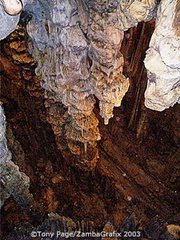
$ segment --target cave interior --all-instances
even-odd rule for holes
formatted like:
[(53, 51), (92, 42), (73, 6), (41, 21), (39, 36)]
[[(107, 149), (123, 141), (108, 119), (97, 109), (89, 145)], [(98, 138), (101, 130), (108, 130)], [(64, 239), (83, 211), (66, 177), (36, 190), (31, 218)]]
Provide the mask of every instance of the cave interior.
[[(7, 151), (5, 162), (0, 163), (2, 175), (1, 188), (2, 203), (1, 214), (1, 237), (6, 240), (55, 239), (67, 239), (62, 237), (45, 237), (38, 235), (34, 238), (29, 234), (33, 231), (45, 232), (78, 230), (84, 232), (111, 232), (115, 230), (122, 233), (121, 238), (96, 238), (100, 239), (178, 239), (180, 232), (179, 197), (180, 123), (179, 91), (180, 67), (180, 56), (175, 43), (174, 51), (176, 56), (166, 51), (166, 56), (162, 54), (163, 61), (170, 58), (167, 73), (165, 67), (159, 70), (162, 78), (152, 72), (146, 55), (154, 42), (159, 40), (159, 53), (161, 53), (160, 36), (162, 17), (159, 9), (168, 8), (172, 11), (172, 1), (167, 0), (155, 1), (122, 1), (121, 9), (122, 13), (123, 30), (114, 23), (117, 16), (117, 6), (120, 1), (111, 0), (107, 1), (103, 0), (59, 1), (60, 8), (55, 0), (44, 1), (37, 0), (35, 6), (30, 2), (19, 15), (17, 26), (5, 37), (1, 41), (0, 59), (2, 116), (0, 123), (5, 129), (5, 136), (0, 134), (1, 151)], [(180, 24), (180, 2), (175, 0), (173, 30), (180, 44)], [(174, 84), (170, 92), (155, 97), (153, 90), (151, 95), (147, 89), (150, 83), (157, 85), (157, 92), (169, 85)], [(141, 4), (152, 4), (146, 18), (139, 17), (142, 9)], [(122, 236), (127, 232), (140, 232), (142, 236)], [(152, 61), (156, 69), (161, 65), (155, 56)], [(57, 19), (52, 15), (52, 22), (47, 20), (53, 11)], [(44, 34), (42, 29), (46, 29), (49, 40)], [(58, 23), (58, 15), (60, 19), (62, 13), (62, 23)], [(129, 14), (130, 24), (124, 14)], [(39, 4), (43, 17), (39, 16)], [(167, 27), (167, 38), (171, 39)], [(157, 98), (149, 102), (150, 97)], [(38, 20), (42, 26), (37, 25)]]

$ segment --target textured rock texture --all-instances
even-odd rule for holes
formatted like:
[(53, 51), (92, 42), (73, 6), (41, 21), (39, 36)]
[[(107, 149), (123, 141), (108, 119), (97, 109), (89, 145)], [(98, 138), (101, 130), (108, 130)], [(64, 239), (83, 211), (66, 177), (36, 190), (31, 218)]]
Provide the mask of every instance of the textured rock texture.
[[(54, 212), (70, 218), (75, 222), (88, 221), (93, 221), (96, 228), (103, 229), (107, 220), (114, 222), (114, 229), (119, 229), (124, 221), (132, 212), (136, 213), (137, 219), (141, 221), (143, 226), (147, 226), (146, 232), (148, 236), (159, 238), (163, 232), (159, 223), (178, 224), (178, 175), (179, 167), (178, 163), (180, 154), (178, 148), (179, 134), (179, 106), (177, 105), (163, 112), (156, 112), (149, 109), (143, 108), (143, 95), (146, 84), (146, 72), (143, 65), (143, 61), (150, 37), (154, 29), (154, 20), (149, 23), (139, 23), (137, 27), (131, 29), (125, 33), (125, 37), (122, 43), (122, 51), (124, 55), (124, 73), (130, 75), (131, 86), (122, 103), (121, 107), (114, 109), (114, 117), (110, 120), (108, 125), (104, 125), (103, 120), (99, 115), (98, 107), (96, 104), (95, 113), (99, 121), (99, 128), (103, 138), (98, 142), (96, 147), (99, 151), (100, 160), (93, 169), (87, 168), (81, 161), (81, 145), (68, 140), (64, 135), (66, 126), (71, 120), (66, 107), (49, 91), (45, 92), (41, 86), (40, 81), (35, 74), (36, 63), (27, 50), (26, 41), (26, 32), (23, 27), (19, 27), (5, 40), (1, 42), (1, 59), (2, 99), (8, 124), (8, 130), (9, 148), (14, 156), (16, 153), (15, 163), (30, 179), (30, 189), (43, 214)], [(2, 229), (3, 235), (2, 239), (6, 239), (12, 231), (23, 231), (20, 225), (26, 229), (25, 221), (30, 223), (33, 221), (32, 217), (27, 218), (17, 202), (11, 197), (5, 201), (2, 210)], [(87, 158), (92, 159), (95, 154), (92, 148), (87, 148)], [(19, 144), (13, 144), (15, 138)], [(19, 232), (13, 237), (18, 240), (17, 236)], [(41, 218), (36, 218), (34, 224)], [(44, 220), (40, 220), (41, 225)], [(16, 145), (20, 144), (21, 148)]]
[(26, 4), (27, 0), (1, 0), (0, 3), (0, 16), (1, 22), (4, 24), (1, 24), (0, 33), (0, 40), (5, 38), (12, 32), (13, 32), (17, 25), (20, 17), (20, 12), (25, 4)]
[[(78, 229), (84, 229), (85, 223), (94, 222), (95, 229), (106, 230), (110, 225), (110, 229), (120, 229), (123, 223), (123, 229), (132, 230), (137, 229), (133, 217), (128, 218), (134, 211), (144, 230), (144, 239), (170, 239), (165, 228), (165, 223), (178, 225), (178, 178), (180, 149), (178, 149), (179, 143), (179, 105), (161, 112), (156, 112), (144, 107), (144, 92), (146, 85), (146, 71), (143, 62), (150, 38), (154, 28), (154, 20), (147, 23), (143, 22), (125, 32), (121, 48), (124, 58), (123, 74), (129, 77), (130, 85), (129, 90), (124, 98), (120, 107), (114, 109), (114, 116), (110, 120), (108, 125), (104, 125), (104, 119), (100, 118), (98, 105), (95, 104), (93, 116), (89, 115), (90, 109), (88, 104), (86, 109), (82, 101), (87, 95), (87, 87), (92, 91), (96, 79), (92, 77), (92, 71), (98, 82), (102, 81), (105, 86), (103, 94), (111, 92), (111, 75), (106, 74), (109, 67), (109, 61), (102, 55), (101, 46), (97, 45), (93, 37), (97, 31), (103, 34), (102, 30), (93, 28), (93, 17), (101, 9), (114, 17), (114, 11), (102, 0), (103, 6), (100, 5), (101, 1), (91, 1), (91, 5), (83, 5), (83, 11), (87, 10), (87, 14), (78, 14), (71, 12), (74, 17), (78, 15), (80, 29), (73, 25), (76, 31), (83, 33), (87, 51), (85, 66), (88, 66), (88, 78), (77, 81), (73, 73), (76, 65), (68, 65), (71, 58), (64, 59), (64, 55), (77, 49), (81, 56), (84, 49), (83, 44), (79, 47), (76, 42), (73, 49), (62, 40), (67, 49), (60, 45), (59, 49), (64, 51), (61, 57), (68, 66), (65, 70), (72, 68), (72, 74), (66, 75), (69, 71), (62, 71), (64, 84), (55, 88), (54, 79), (58, 73), (52, 76), (52, 81), (46, 85), (51, 67), (45, 54), (47, 46), (38, 41), (43, 50), (32, 49), (40, 66), (45, 67), (42, 63), (43, 58), (48, 65), (46, 71), (47, 77), (39, 80), (35, 74), (36, 62), (27, 49), (27, 38), (26, 29), (22, 27), (22, 18), (20, 24), (12, 34), (1, 42), (0, 60), (2, 87), (2, 99), (8, 124), (8, 147), (15, 157), (13, 161), (30, 179), (30, 189), (39, 205), (40, 215), (46, 214), (45, 220), (40, 218), (36, 211), (34, 223), (32, 215), (24, 216), (26, 209), (20, 208), (22, 202), (14, 201), (16, 195), (6, 200), (2, 208), (2, 239), (16, 239), (20, 238), (29, 239), (30, 230), (49, 229), (55, 230), (64, 224), (66, 228), (66, 219), (77, 224)], [(77, 129), (87, 128), (92, 123), (95, 127), (98, 121), (98, 130), (101, 134), (101, 141), (81, 142), (69, 138), (66, 134), (72, 135), (79, 139), (88, 137), (85, 131), (77, 135)], [(114, 26), (108, 27), (104, 18), (105, 23), (99, 23), (100, 27), (106, 25), (109, 44), (102, 38), (103, 46), (112, 46), (112, 52), (120, 47), (113, 36), (108, 35), (114, 31)], [(81, 159), (90, 160), (97, 158), (97, 149), (99, 153), (100, 162), (92, 161), (93, 169), (87, 166)], [(119, 104), (119, 91), (115, 92), (111, 97), (112, 104)], [(107, 100), (98, 89), (97, 94), (102, 102)], [(92, 96), (86, 102), (93, 104), (95, 93), (91, 94), (87, 97)], [(101, 80), (95, 73), (95, 63), (102, 78)], [(60, 27), (62, 31), (69, 35), (68, 28)], [(72, 81), (66, 87), (66, 81), (72, 75)], [(121, 38), (122, 30), (119, 26), (117, 33)], [(47, 18), (51, 21), (50, 12), (46, 10)], [(132, 1), (124, 1), (124, 4), (131, 4)], [(35, 12), (36, 18), (40, 19), (40, 15)], [(87, 36), (94, 29), (93, 36)], [(86, 113), (85, 118), (80, 117), (82, 113)], [(100, 9), (96, 11), (95, 2)], [(119, 53), (120, 62), (122, 60), (121, 52)], [(41, 34), (41, 30), (32, 34)], [(122, 72), (122, 66), (116, 64)], [(37, 219), (41, 223), (37, 228)], [(89, 21), (82, 21), (88, 16)], [(80, 111), (76, 109), (76, 105), (80, 107)], [(40, 4), (39, 8), (47, 7)], [(107, 219), (113, 224), (108, 225)], [(77, 75), (83, 74), (77, 70)], [(59, 61), (59, 58), (55, 56), (55, 60)], [(108, 80), (110, 83), (106, 91)], [(111, 53), (108, 49), (106, 55)], [(39, 21), (44, 27), (44, 22)], [(68, 36), (69, 41), (74, 41)], [(93, 48), (97, 49), (97, 55)], [(62, 4), (68, 3), (64, 0)], [(56, 40), (55, 35), (52, 41)], [(77, 98), (81, 99), (80, 104)], [(123, 77), (121, 73), (118, 77)], [(113, 98), (117, 93), (117, 98)], [(50, 5), (51, 1), (46, 2)], [(72, 131), (73, 127), (76, 131)]]
[[(84, 144), (84, 152), (87, 151), (88, 145), (92, 146), (96, 146), (95, 142), (101, 138), (98, 127), (98, 121), (93, 112), (95, 101), (95, 97), (99, 100), (100, 114), (104, 119), (104, 123), (108, 125), (109, 119), (113, 117), (113, 108), (121, 106), (121, 101), (128, 89), (130, 80), (122, 75), (122, 71), (124, 62), (120, 49), (125, 30), (136, 25), (141, 21), (147, 21), (156, 16), (157, 5), (157, 1), (138, 0), (130, 1), (105, 1), (101, 0), (93, 1), (75, 1), (71, 0), (61, 1), (49, 0), (48, 2), (38, 1), (22, 2), (27, 12), (33, 14), (33, 19), (28, 25), (27, 30), (33, 41), (34, 45), (29, 44), (31, 51), (38, 62), (37, 74), (41, 79), (42, 85), (45, 89), (53, 94), (56, 101), (62, 102), (67, 107), (70, 118), (68, 123), (65, 128), (65, 134), (69, 142), (70, 149), (78, 154), (82, 151), (75, 142), (80, 142)], [(145, 97), (146, 106), (153, 109), (161, 111), (179, 101), (179, 39), (178, 27), (179, 21), (179, 5), (178, 1), (164, 1), (160, 3), (156, 27), (145, 61), (145, 65), (149, 69), (148, 74), (149, 79)], [(11, 16), (2, 11), (8, 18), (6, 22), (11, 26), (8, 22)], [(165, 17), (165, 14), (169, 16), (167, 11), (171, 12), (171, 18)]]
[[(90, 74), (89, 71), (90, 66), (87, 57), (88, 43), (80, 26), (77, 5), (74, 1), (51, 1), (48, 15), (38, 14), (38, 17), (34, 14), (34, 19), (30, 22), (27, 28), (29, 33), (38, 49), (35, 48), (34, 55), (38, 62), (38, 66), (37, 73), (42, 80), (42, 86), (48, 91), (54, 94), (56, 101), (60, 101), (68, 108), (68, 112), (71, 117), (71, 119), (66, 126), (65, 134), (67, 138), (84, 143), (84, 150), (86, 151), (87, 147), (87, 143), (94, 146), (96, 141), (100, 139), (99, 131), (97, 126), (98, 122), (93, 112), (95, 100), (87, 80)], [(35, 6), (29, 6), (30, 8), (34, 7), (33, 12), (37, 13), (37, 6), (40, 6), (41, 13), (46, 10), (38, 1)], [(76, 155), (79, 153), (79, 146), (73, 147), (75, 148), (70, 147), (74, 154), (77, 149)], [(82, 8), (82, 3), (78, 6)], [(68, 146), (73, 145), (70, 142)], [(38, 32), (34, 30), (38, 28)]]
[[(4, 166), (5, 162), (11, 159), (11, 155), (9, 151), (8, 150), (7, 145), (7, 141), (5, 135), (6, 128), (5, 123), (5, 117), (4, 112), (2, 106), (2, 102), (0, 105), (0, 170), (2, 173), (3, 164)], [(2, 183), (1, 185), (0, 191), (1, 193), (1, 201), (0, 206), (1, 208), (3, 204), (5, 199), (9, 197), (10, 195), (7, 191), (7, 190), (3, 188)]]
[(1, 2), (5, 11), (6, 11), (6, 13), (13, 16), (19, 14), (20, 12), (21, 10), (22, 12), (23, 5), (21, 1), (19, 0), (1, 0)]
[[(104, 119), (105, 124), (108, 124), (109, 119), (113, 117), (113, 108), (121, 105), (121, 101), (128, 89), (130, 80), (122, 75), (124, 59), (120, 51), (122, 40), (124, 36), (124, 30), (135, 25), (140, 21), (147, 21), (155, 16), (156, 1), (124, 1), (120, 2), (116, 1), (74, 1), (70, 0), (62, 1), (56, 1), (50, 0), (47, 5), (37, 1), (33, 4), (28, 4), (26, 8), (28, 12), (32, 12), (34, 16), (27, 26), (28, 33), (33, 41), (34, 45), (30, 45), (31, 51), (33, 55), (38, 62), (37, 75), (41, 78), (43, 88), (54, 94), (56, 101), (61, 101), (67, 108), (71, 119), (66, 127), (65, 135), (70, 141), (69, 145), (73, 153), (80, 153), (79, 147), (72, 144), (72, 141), (77, 141), (84, 144), (84, 151), (86, 154), (87, 148), (96, 147), (96, 141), (101, 139), (98, 127), (98, 121), (93, 112), (95, 101), (94, 95), (99, 100), (100, 114)], [(94, 161), (99, 157), (97, 152), (94, 157)]]
[(146, 107), (159, 111), (163, 111), (164, 109), (169, 107), (180, 101), (180, 53), (180, 46), (179, 21), (179, 12), (180, 4), (178, 0), (173, 1), (169, 0), (162, 0), (159, 7), (157, 17), (155, 30), (153, 34), (152, 38), (150, 42), (150, 47), (147, 52), (145, 60), (145, 65), (148, 70), (148, 81), (147, 88), (145, 94), (145, 103)]
[(30, 184), (30, 180), (28, 176), (24, 173), (19, 171), (19, 167), (12, 161), (12, 155), (8, 149), (7, 145), (6, 134), (6, 125), (4, 112), (2, 106), (2, 104), (0, 104), (0, 156), (0, 163), (1, 183), (0, 190), (1, 196), (1, 200), (0, 207), (2, 207), (4, 203), (4, 201), (12, 195), (19, 205), (24, 211), (30, 213), (28, 214), (37, 216), (39, 211), (35, 206), (33, 196), (30, 192), (29, 190)]

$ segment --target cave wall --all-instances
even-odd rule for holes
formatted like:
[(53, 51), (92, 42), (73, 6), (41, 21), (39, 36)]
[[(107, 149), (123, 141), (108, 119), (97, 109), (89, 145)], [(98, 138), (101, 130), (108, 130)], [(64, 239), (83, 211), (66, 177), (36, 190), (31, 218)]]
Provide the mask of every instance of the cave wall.
[[(74, 222), (83, 221), (91, 221), (97, 229), (103, 229), (108, 218), (116, 228), (120, 227), (125, 219), (134, 212), (143, 227), (153, 222), (171, 223), (178, 224), (177, 192), (179, 184), (178, 179), (178, 162), (180, 157), (179, 146), (179, 106), (177, 105), (160, 113), (147, 109), (144, 105), (144, 93), (147, 83), (147, 73), (143, 63), (150, 39), (155, 27), (155, 20), (140, 23), (134, 27), (140, 19), (131, 18), (132, 26), (125, 21), (126, 25), (116, 31), (121, 40), (121, 44), (112, 45), (112, 23), (108, 29), (106, 21), (102, 23), (102, 19), (107, 19), (107, 14), (98, 20), (99, 12), (106, 11), (111, 20), (116, 16), (114, 5), (109, 5), (105, 7), (97, 1), (98, 9), (94, 9), (91, 1), (89, 1), (91, 12), (90, 20), (95, 15), (101, 27), (107, 28), (105, 34), (109, 40), (100, 39), (93, 39), (93, 34), (87, 38), (86, 34), (96, 27), (97, 22), (92, 20), (89, 31), (83, 23), (84, 16), (77, 16), (77, 12), (72, 12), (73, 24), (81, 20), (83, 29), (80, 29), (78, 24), (72, 25), (72, 29), (77, 33), (85, 34), (82, 41), (86, 46), (79, 46), (77, 42), (70, 45), (59, 46), (57, 56), (61, 55), (61, 60), (68, 65), (68, 72), (63, 70), (65, 82), (72, 77), (76, 83), (72, 84), (74, 89), (68, 89), (65, 83), (65, 92), (61, 92), (64, 87), (57, 87), (52, 79), (56, 78), (56, 74), (43, 68), (59, 67), (53, 47), (39, 52), (30, 42), (25, 25), (30, 16), (25, 14), (14, 32), (1, 42), (1, 98), (6, 116), (8, 147), (12, 153), (12, 161), (30, 178), (30, 192), (33, 197), (34, 211), (28, 211), (28, 207), (20, 208), (20, 204), (13, 196), (5, 201), (2, 211), (3, 220), (2, 224), (3, 238), (17, 226), (25, 221), (33, 224), (42, 223), (44, 219), (49, 219), (48, 214), (54, 211), (60, 215), (72, 218)], [(114, 109), (113, 116), (110, 110), (111, 118), (108, 125), (104, 125), (103, 113), (99, 108), (100, 101), (104, 101), (95, 87), (94, 83), (90, 85), (96, 98), (91, 95), (90, 100), (79, 102), (82, 96), (87, 98), (85, 82), (89, 82), (93, 79), (87, 77), (89, 73), (84, 75), (84, 65), (96, 77), (94, 81), (101, 82), (108, 94), (107, 82), (114, 87), (111, 80), (115, 74), (120, 74), (124, 82), (128, 81), (129, 87), (120, 107)], [(96, 51), (106, 45), (106, 54), (113, 45), (118, 53), (111, 61), (102, 62), (104, 51)], [(113, 74), (106, 74), (111, 70), (111, 63), (120, 59), (120, 64), (117, 72), (113, 70)], [(150, 16), (143, 11), (138, 14), (142, 14), (149, 20), (155, 13), (152, 9)], [(66, 37), (70, 40), (69, 26), (63, 29)], [(80, 112), (74, 112), (72, 106), (83, 106)], [(156, 230), (154, 234), (158, 239), (162, 230)], [(126, 11), (126, 3), (123, 3), (125, 17), (130, 15)], [(51, 21), (49, 25), (52, 37), (54, 33)], [(77, 73), (73, 76), (69, 69), (77, 69)], [(135, 4), (130, 8), (132, 15), (136, 9)], [(91, 109), (83, 108), (91, 102)], [(28, 28), (29, 34), (31, 23), (35, 29), (33, 19)], [(81, 128), (89, 129), (85, 135)], [(80, 75), (88, 78), (79, 81)], [(76, 64), (72, 64), (74, 58), (76, 54)], [(44, 73), (43, 77), (38, 78), (39, 73)], [(81, 134), (73, 134), (77, 129)], [(101, 29), (97, 29), (98, 33), (102, 34)], [(76, 6), (74, 0), (71, 6)], [(98, 45), (99, 40), (103, 45)], [(90, 56), (85, 55), (89, 51)], [(51, 75), (52, 81), (48, 80)], [(86, 62), (81, 64), (86, 58)], [(99, 76), (103, 77), (98, 80)], [(68, 133), (73, 137), (69, 137)]]
[[(98, 120), (93, 111), (96, 101), (95, 97), (99, 100), (100, 114), (104, 119), (104, 123), (108, 125), (109, 119), (113, 117), (113, 108), (121, 105), (122, 99), (129, 87), (129, 80), (122, 73), (124, 61), (120, 49), (124, 34), (124, 30), (136, 25), (141, 21), (147, 21), (155, 17), (157, 8), (157, 1), (124, 1), (120, 2), (114, 1), (71, 1), (73, 0), (61, 1), (49, 0), (48, 3), (39, 1), (24, 2), (24, 8), (27, 12), (24, 21), (32, 14), (32, 20), (27, 24), (27, 29), (32, 41), (29, 45), (30, 51), (38, 63), (36, 73), (41, 80), (41, 83), (47, 94), (53, 95), (57, 107), (58, 102), (62, 102), (67, 108), (69, 116), (68, 122), (63, 131), (60, 125), (53, 128), (55, 134), (60, 136), (64, 134), (69, 140), (68, 145), (71, 152), (79, 156), (83, 162), (91, 167), (94, 167), (99, 157), (96, 143), (101, 137), (98, 126)], [(49, 121), (53, 122), (54, 115), (50, 114)], [(6, 0), (3, 6), (7, 12)], [(94, 154), (86, 154), (87, 150), (88, 150)], [(49, 110), (53, 109), (54, 106), (49, 106)]]
[[(99, 127), (102, 139), (98, 144), (100, 158), (93, 170), (81, 161), (79, 157), (69, 150), (68, 139), (60, 135), (61, 130), (58, 126), (66, 127), (64, 123), (68, 120), (67, 108), (57, 101), (52, 94), (47, 95), (41, 86), (40, 81), (35, 74), (36, 63), (27, 50), (26, 33), (25, 29), (20, 26), (1, 44), (1, 60), (2, 100), (7, 120), (7, 137), (9, 141), (9, 147), (13, 156), (13, 160), (30, 179), (30, 191), (46, 219), (48, 213), (56, 212), (60, 215), (70, 217), (75, 221), (85, 220), (94, 222), (96, 227), (102, 229), (108, 219), (113, 221), (116, 227), (120, 226), (124, 218), (135, 212), (138, 219), (141, 219), (144, 225), (158, 215), (163, 222), (176, 223), (177, 210), (178, 167), (179, 153), (178, 146), (179, 132), (178, 128), (179, 124), (179, 105), (160, 113), (146, 109), (143, 104), (144, 100), (143, 94), (146, 84), (146, 71), (143, 65), (143, 61), (150, 37), (154, 29), (154, 21), (147, 23), (142, 23), (126, 32), (121, 49), (125, 60), (124, 74), (130, 76), (131, 86), (120, 108), (115, 109), (114, 116), (110, 121), (109, 125), (105, 126), (99, 113), (98, 104), (95, 109), (96, 116), (99, 120)], [(13, 230), (14, 226), (25, 221), (34, 222), (32, 215), (20, 210), (16, 202), (11, 198), (6, 201), (2, 210), (3, 218), (3, 234)], [(141, 56), (138, 49), (143, 49)]]

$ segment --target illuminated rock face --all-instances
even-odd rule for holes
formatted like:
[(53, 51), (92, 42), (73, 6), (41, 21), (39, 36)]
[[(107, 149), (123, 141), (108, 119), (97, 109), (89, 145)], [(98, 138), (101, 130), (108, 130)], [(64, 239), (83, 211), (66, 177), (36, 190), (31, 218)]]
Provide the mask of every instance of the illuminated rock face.
[[(84, 143), (85, 151), (87, 144), (94, 145), (95, 142), (100, 139), (100, 136), (98, 126), (98, 121), (93, 111), (95, 101), (92, 90), (88, 82), (88, 79), (90, 75), (90, 64), (88, 60), (88, 40), (86, 39), (79, 23), (78, 8), (74, 1), (58, 1), (57, 4), (53, 1), (51, 1), (52, 7), (49, 9), (48, 16), (41, 15), (40, 18), (36, 17), (30, 22), (27, 28), (29, 33), (33, 40), (37, 49), (33, 53), (39, 63), (35, 73), (42, 79), (42, 86), (49, 92), (53, 92), (56, 99), (64, 104), (68, 108), (68, 112), (70, 116), (70, 120), (66, 126), (65, 131), (65, 136), (69, 139)], [(72, 147), (72, 143), (69, 142), (70, 151), (78, 155), (80, 154), (79, 147)], [(33, 12), (35, 12), (39, 5), (39, 1), (34, 8)], [(80, 3), (78, 7), (83, 9)], [(39, 26), (39, 22), (42, 22), (41, 26)], [(53, 7), (55, 3), (57, 7)], [(41, 12), (45, 9), (41, 8)]]
[(27, 25), (28, 32), (38, 50), (32, 50), (33, 54), (38, 61), (37, 75), (41, 77), (42, 81), (42, 85), (47, 91), (54, 92), (58, 100), (68, 107), (68, 112), (71, 117), (71, 123), (66, 126), (66, 134), (67, 138), (82, 142), (86, 145), (90, 142), (94, 142), (100, 139), (98, 127), (98, 122), (93, 111), (95, 101), (94, 96), (99, 99), (100, 113), (107, 125), (109, 120), (113, 115), (113, 108), (120, 106), (123, 97), (127, 91), (129, 86), (129, 81), (122, 75), (123, 65), (123, 57), (120, 51), (121, 45), (124, 35), (124, 31), (130, 27), (137, 25), (138, 21), (147, 20), (151, 19), (154, 15), (155, 1), (140, 1), (123, 1), (120, 3), (113, 0), (108, 2), (102, 1), (54, 1), (49, 1), (49, 7), (48, 11), (43, 11), (46, 6), (42, 6), (37, 0), (36, 5), (27, 6), (34, 14), (34, 19)]
[(156, 23), (156, 27), (150, 42), (150, 47), (147, 52), (145, 60), (145, 65), (148, 70), (148, 83), (147, 88), (145, 94), (145, 106), (154, 110), (161, 111), (172, 106), (180, 100), (180, 56), (179, 52), (180, 48), (180, 34), (178, 33), (179, 25), (179, 5), (178, 1), (162, 0), (159, 8)]
[[(34, 43), (29, 47), (33, 55), (38, 62), (37, 74), (41, 79), (43, 88), (52, 93), (56, 101), (62, 102), (68, 109), (70, 120), (66, 126), (65, 135), (67, 139), (84, 143), (86, 153), (87, 145), (96, 146), (96, 141), (101, 139), (98, 127), (98, 121), (93, 111), (95, 101), (95, 97), (99, 100), (100, 114), (104, 119), (104, 123), (108, 125), (109, 119), (113, 117), (113, 108), (121, 106), (121, 101), (129, 87), (129, 80), (122, 74), (124, 61), (120, 50), (122, 41), (124, 37), (124, 31), (131, 27), (136, 26), (138, 22), (151, 20), (155, 15), (156, 1), (140, 1), (136, 0), (132, 1), (98, 0), (77, 1), (73, 0), (50, 0), (46, 1), (31, 1), (26, 3), (25, 10), (33, 14), (33, 18), (29, 23), (27, 27), (28, 32)], [(72, 147), (72, 141), (69, 145), (71, 150), (78, 149), (77, 147)]]

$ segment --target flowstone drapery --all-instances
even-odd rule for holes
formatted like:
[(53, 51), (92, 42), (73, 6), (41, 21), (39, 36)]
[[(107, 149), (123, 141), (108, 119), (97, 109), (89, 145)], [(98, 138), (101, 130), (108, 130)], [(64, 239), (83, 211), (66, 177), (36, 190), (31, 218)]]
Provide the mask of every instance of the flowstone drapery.
[[(38, 66), (36, 72), (41, 79), (43, 88), (47, 90), (47, 97), (49, 92), (53, 94), (55, 101), (61, 102), (67, 107), (70, 117), (68, 123), (65, 123), (65, 133), (71, 151), (75, 154), (81, 155), (82, 151), (78, 150), (80, 147), (74, 147), (75, 142), (84, 143), (84, 154), (90, 146), (95, 147), (97, 142), (101, 138), (98, 127), (98, 121), (93, 111), (96, 96), (99, 102), (100, 114), (104, 119), (104, 123), (108, 125), (109, 119), (113, 117), (113, 108), (121, 106), (121, 101), (129, 87), (129, 79), (122, 75), (124, 60), (120, 51), (121, 45), (124, 35), (124, 31), (131, 27), (136, 26), (139, 21), (148, 21), (155, 17), (157, 2), (144, 0), (125, 1), (109, 0), (111, 1), (99, 0), (94, 1), (78, 0), (62, 0), (58, 1), (54, 0), (42, 1), (37, 0), (24, 3), (25, 11), (33, 16), (27, 27), (28, 34), (30, 35), (32, 41), (29, 42), (29, 49), (38, 62)], [(94, 159), (99, 158), (96, 152)]]
[(148, 70), (148, 83), (147, 88), (145, 94), (145, 104), (148, 108), (159, 111), (162, 111), (180, 101), (180, 56), (179, 52), (180, 48), (180, 44), (179, 23), (180, 19), (179, 14), (180, 4), (178, 0), (173, 1), (169, 0), (162, 0), (158, 11), (155, 30), (151, 39), (150, 43), (150, 47), (147, 52), (145, 60), (145, 65)]
[(76, 1), (72, 0), (60, 1), (51, 0), (46, 3), (37, 0), (34, 4), (28, 4), (26, 7), (27, 11), (33, 13), (33, 18), (29, 23), (27, 27), (28, 32), (35, 46), (30, 44), (31, 51), (38, 62), (37, 74), (42, 80), (42, 85), (47, 91), (52, 92), (57, 100), (62, 102), (68, 108), (68, 112), (71, 117), (71, 121), (66, 126), (66, 138), (84, 143), (85, 149), (85, 153), (89, 144), (95, 146), (95, 142), (100, 139), (100, 135), (98, 127), (98, 121), (93, 111), (95, 100), (94, 96), (99, 100), (100, 114), (104, 119), (105, 124), (108, 124), (109, 119), (113, 117), (113, 108), (120, 106), (123, 97), (127, 91), (129, 86), (129, 80), (122, 75), (123, 65), (123, 57), (120, 51), (121, 45), (124, 35), (124, 31), (133, 26), (137, 25), (138, 21), (147, 21), (154, 17), (156, 2), (142, 1), (121, 1)]

